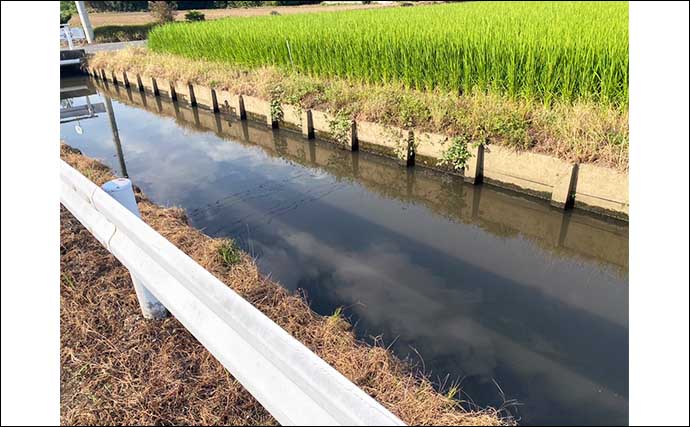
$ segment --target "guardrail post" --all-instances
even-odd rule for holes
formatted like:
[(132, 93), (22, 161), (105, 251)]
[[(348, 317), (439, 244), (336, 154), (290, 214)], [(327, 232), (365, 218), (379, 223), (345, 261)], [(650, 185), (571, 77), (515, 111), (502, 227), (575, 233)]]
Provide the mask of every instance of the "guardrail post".
[[(102, 186), (103, 190), (140, 219), (140, 215), (134, 194), (132, 185), (130, 180), (126, 178), (119, 178), (107, 182)], [(148, 319), (162, 319), (169, 315), (167, 310), (159, 300), (133, 275), (131, 275), (137, 297), (144, 317)]]

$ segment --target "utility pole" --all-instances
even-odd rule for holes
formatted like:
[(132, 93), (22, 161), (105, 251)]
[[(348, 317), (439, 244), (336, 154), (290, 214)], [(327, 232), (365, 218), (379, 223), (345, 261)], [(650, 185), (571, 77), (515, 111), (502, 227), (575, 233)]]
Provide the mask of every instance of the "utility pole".
[(89, 44), (93, 43), (94, 39), (94, 34), (92, 26), (89, 19), (88, 13), (86, 9), (84, 1), (75, 1), (76, 6), (85, 35)]

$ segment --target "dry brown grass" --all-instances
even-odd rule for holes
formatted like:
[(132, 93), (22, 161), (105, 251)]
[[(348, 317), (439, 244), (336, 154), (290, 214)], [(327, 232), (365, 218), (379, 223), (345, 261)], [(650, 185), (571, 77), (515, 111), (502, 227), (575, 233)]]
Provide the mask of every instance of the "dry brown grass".
[(445, 92), (422, 92), (391, 85), (381, 86), (361, 84), (340, 79), (317, 78), (284, 71), (274, 67), (265, 67), (251, 70), (219, 63), (188, 59), (173, 55), (153, 53), (143, 48), (132, 48), (114, 52), (100, 52), (89, 59), (90, 66), (97, 68), (110, 68), (122, 71), (126, 70), (227, 89), (233, 92), (270, 99), (278, 92), (282, 101), (304, 107), (346, 112), (355, 118), (400, 127), (412, 126), (420, 130), (445, 134), (451, 136), (465, 136), (471, 141), (498, 144), (519, 150), (529, 150), (546, 154), (577, 163), (591, 163), (627, 172), (629, 145), (628, 111), (591, 102), (559, 103), (551, 106), (484, 93), (458, 95)]
[[(61, 214), (61, 418), (62, 424), (276, 424), (274, 420), (230, 374), (173, 318), (157, 321), (146, 321), (142, 318), (127, 270), (112, 256), (63, 207)], [(453, 400), (437, 392), (431, 382), (418, 374), (382, 347), (370, 346), (356, 340), (349, 323), (340, 317), (325, 317), (315, 314), (300, 296), (293, 295), (261, 274), (252, 260), (244, 253), (239, 263), (228, 267), (217, 253), (222, 240), (210, 238), (188, 225), (182, 209), (158, 207), (137, 193), (142, 219), (365, 391), (410, 425), (510, 425), (496, 410), (468, 411)], [(62, 158), (99, 185), (114, 177), (108, 168), (64, 145), (60, 148)]]
[[(311, 5), (289, 6), (273, 6), (249, 8), (205, 9), (195, 9), (198, 11), (205, 14), (205, 19), (210, 20), (231, 17), (244, 17), (270, 15), (271, 11), (276, 11), (282, 15), (336, 11), (359, 9), (389, 7), (388, 5), (373, 4), (365, 5), (333, 5), (329, 6)], [(147, 11), (139, 12), (92, 12), (88, 15), (94, 27), (109, 25), (140, 25), (154, 22), (154, 17)], [(78, 15), (74, 14), (68, 23), (73, 26), (78, 26), (80, 23)], [(184, 15), (188, 11), (178, 11), (175, 19), (178, 21), (185, 21)]]

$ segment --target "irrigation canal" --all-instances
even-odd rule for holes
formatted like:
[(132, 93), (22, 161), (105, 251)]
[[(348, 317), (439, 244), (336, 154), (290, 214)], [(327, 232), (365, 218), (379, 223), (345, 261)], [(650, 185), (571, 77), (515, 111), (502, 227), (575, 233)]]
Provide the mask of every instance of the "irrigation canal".
[(486, 185), (472, 186), (459, 179), (419, 167), (406, 169), (389, 160), (372, 154), (342, 151), (325, 142), (305, 140), (299, 132), (272, 130), (260, 123), (234, 121), (221, 115), (80, 77), (61, 80), (61, 107), (77, 111), (61, 123), (61, 139), (131, 178), (157, 204), (184, 207), (193, 225), (214, 237), (227, 236), (236, 239), (244, 249), (256, 257), (261, 270), (290, 290), (304, 289), (314, 310), (327, 316), (340, 307), (355, 324), (357, 335), (366, 341), (378, 336), (400, 357), (409, 359), (445, 387), (460, 384), (467, 404), (503, 406), (523, 424), (623, 424), (628, 422), (628, 225), (581, 212), (552, 209), (548, 203)]

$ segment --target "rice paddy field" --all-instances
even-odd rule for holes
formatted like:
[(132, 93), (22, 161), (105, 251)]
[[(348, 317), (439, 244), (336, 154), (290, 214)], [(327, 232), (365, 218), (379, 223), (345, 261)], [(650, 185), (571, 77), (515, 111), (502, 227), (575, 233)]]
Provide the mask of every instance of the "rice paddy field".
[(283, 16), (265, 16), (239, 19), (233, 18), (197, 23), (176, 23), (158, 27), (149, 34), (148, 46), (153, 51), (256, 68), (271, 65), (313, 76), (337, 77), (368, 83), (402, 83), (405, 87), (423, 90), (439, 89), (462, 93), (481, 91), (550, 104), (554, 101), (587, 101), (628, 109), (628, 2), (470, 2), (464, 3)]

